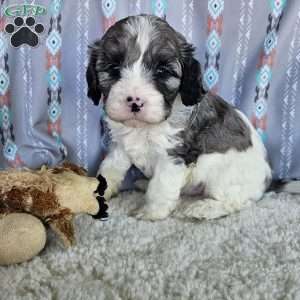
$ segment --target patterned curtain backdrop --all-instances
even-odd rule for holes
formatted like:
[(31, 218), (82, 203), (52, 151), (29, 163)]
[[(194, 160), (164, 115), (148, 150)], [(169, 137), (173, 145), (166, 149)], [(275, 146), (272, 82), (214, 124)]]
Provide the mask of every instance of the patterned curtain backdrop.
[(166, 19), (170, 24), (196, 46), (196, 56), (202, 65), (203, 81), (207, 89), (220, 95), (246, 113), (257, 129), (268, 150), (275, 177), (286, 178), (300, 178), (300, 162), (297, 151), (300, 146), (300, 122), (296, 117), (300, 112), (300, 89), (299, 85), (300, 71), (300, 2), (289, 0), (236, 0), (232, 1), (218, 0), (88, 0), (75, 1), (52, 0), (23, 1), (19, 0), (0, 0), (0, 131), (1, 147), (0, 168), (27, 166), (35, 169), (43, 164), (54, 165), (66, 159), (79, 164), (88, 169), (90, 174), (94, 175), (105, 153), (107, 139), (105, 132), (105, 125), (101, 122), (102, 109), (94, 106), (86, 97), (87, 89), (85, 78), (85, 72), (88, 61), (87, 52), (88, 45), (103, 34), (112, 25), (118, 20), (129, 15), (144, 13), (151, 13)]

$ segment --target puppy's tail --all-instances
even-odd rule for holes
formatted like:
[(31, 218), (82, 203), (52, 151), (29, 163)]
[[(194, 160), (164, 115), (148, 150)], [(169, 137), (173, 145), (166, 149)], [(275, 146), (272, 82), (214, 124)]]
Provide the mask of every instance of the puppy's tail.
[(276, 180), (272, 180), (272, 181), (268, 189), (267, 188), (267, 192), (272, 192), (270, 191), (277, 192), (285, 192), (293, 194), (300, 194), (300, 180), (295, 179), (291, 180), (287, 180), (277, 179)]

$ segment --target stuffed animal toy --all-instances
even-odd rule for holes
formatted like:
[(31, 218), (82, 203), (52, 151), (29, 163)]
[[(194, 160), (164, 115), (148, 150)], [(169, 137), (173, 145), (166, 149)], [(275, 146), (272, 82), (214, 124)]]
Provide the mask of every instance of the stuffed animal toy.
[(31, 258), (39, 253), (44, 248), (46, 240), (46, 234), (45, 225), (49, 225), (52, 230), (58, 235), (66, 247), (73, 245), (75, 241), (73, 222), (72, 222), (74, 215), (82, 213), (90, 214), (94, 217), (100, 219), (107, 219), (107, 206), (103, 197), (106, 186), (106, 180), (101, 176), (97, 178), (88, 177), (85, 170), (75, 165), (66, 163), (59, 167), (52, 168), (42, 167), (39, 171), (34, 171), (26, 169), (20, 170), (9, 170), (0, 172), (0, 264), (9, 264), (23, 262)]

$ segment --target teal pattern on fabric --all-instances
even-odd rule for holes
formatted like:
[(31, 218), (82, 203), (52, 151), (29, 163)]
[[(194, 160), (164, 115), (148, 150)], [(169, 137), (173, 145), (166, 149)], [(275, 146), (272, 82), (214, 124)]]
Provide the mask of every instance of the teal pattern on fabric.
[(269, 0), (271, 12), (268, 17), (268, 24), (265, 38), (263, 44), (262, 51), (260, 57), (256, 78), (256, 95), (254, 100), (255, 104), (254, 110), (254, 114), (252, 118), (252, 122), (265, 144), (267, 141), (267, 124), (268, 102), (269, 91), (272, 78), (272, 71), (276, 54), (276, 49), (278, 42), (278, 32), (284, 8), (285, 8), (286, 2), (285, 0)]
[(3, 106), (3, 107), (0, 111), (0, 124), (2, 124), (2, 127), (6, 130), (8, 130), (11, 123), (12, 118), (11, 117), (11, 112), (7, 106)]
[(59, 0), (52, 0), (50, 7), (51, 16), (50, 19), (50, 26), (47, 39), (46, 40), (47, 73), (47, 78), (48, 86), (47, 90), (48, 94), (48, 132), (55, 140), (61, 154), (61, 159), (64, 160), (67, 155), (67, 149), (62, 141), (61, 134), (61, 117), (62, 111), (61, 107), (62, 97), (62, 90), (61, 86), (62, 84), (61, 61), (61, 48), (62, 44), (61, 35), (62, 30), (61, 23), (62, 15), (61, 17), (61, 12), (63, 5), (63, 1)]
[(54, 29), (50, 32), (50, 33), (46, 41), (46, 45), (48, 50), (50, 51), (51, 55), (55, 56), (60, 49), (62, 45), (62, 42), (61, 37), (58, 31)]
[(102, 3), (102, 10), (105, 17), (108, 18), (112, 17), (113, 14), (116, 8), (116, 0), (103, 0)]
[(62, 80), (61, 74), (59, 69), (54, 65), (52, 66), (51, 66), (49, 70), (47, 75), (48, 83), (49, 86), (51, 91), (57, 91), (61, 84)]
[(0, 69), (0, 92), (2, 95), (6, 94), (7, 90), (8, 92), (9, 82), (9, 78), (8, 74), (4, 69)]
[(114, 14), (116, 10), (117, 6), (117, 0), (102, 0), (101, 5), (102, 3), (102, 13), (104, 18), (103, 23), (105, 32), (109, 27), (111, 27), (116, 21), (116, 17)]
[(211, 55), (213, 56), (217, 55), (221, 48), (221, 42), (220, 37), (214, 29), (209, 35), (207, 39), (206, 46), (206, 48)]
[(165, 18), (166, 16), (167, 11), (168, 7), (168, 3), (167, 0), (152, 0), (151, 3), (152, 13), (157, 16), (161, 18)]
[[(9, 89), (10, 85), (9, 69), (8, 62), (8, 42), (4, 33), (5, 16), (3, 14), (3, 10), (0, 10), (0, 25), (1, 23), (0, 32), (0, 130), (1, 142), (3, 147), (2, 152), (3, 156), (7, 162), (10, 167), (19, 167), (23, 165), (23, 163), (18, 153), (18, 147), (15, 142), (14, 127), (12, 120), (11, 106), (10, 99), (10, 93)], [(1, 6), (3, 5), (4, 1), (1, 1)]]
[(287, 3), (287, 0), (269, 0), (269, 4), (270, 4), (272, 11), (272, 15), (273, 13), (274, 17), (278, 18), (282, 13), (282, 12), (285, 7)]
[(206, 43), (205, 59), (206, 61), (204, 67), (204, 73), (203, 77), (205, 86), (213, 93), (217, 93), (217, 85), (219, 81), (219, 63), (220, 59), (222, 42), (221, 41), (221, 37), (223, 29), (223, 18), (224, 4), (224, 0), (209, 0), (207, 5), (208, 9), (207, 30), (208, 33)]
[(60, 14), (62, 9), (63, 1), (64, 0), (55, 0), (51, 2), (50, 7), (50, 12), (53, 18), (57, 18)]
[(208, 11), (211, 17), (215, 20), (219, 17), (220, 17), (224, 9), (224, 0), (209, 0), (208, 3)]

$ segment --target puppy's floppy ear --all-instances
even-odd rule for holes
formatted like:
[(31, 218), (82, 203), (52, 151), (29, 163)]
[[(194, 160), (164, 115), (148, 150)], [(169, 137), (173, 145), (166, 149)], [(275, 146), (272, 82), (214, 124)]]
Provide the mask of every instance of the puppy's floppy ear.
[(193, 55), (194, 49), (190, 44), (186, 43), (182, 46), (184, 47), (183, 52), (182, 75), (180, 90), (180, 92), (183, 104), (187, 106), (195, 105), (196, 103), (200, 102), (206, 92), (203, 87), (202, 82), (202, 77), (200, 63), (195, 59)]
[(94, 49), (91, 53), (90, 55), (90, 59), (88, 67), (86, 73), (86, 78), (88, 86), (88, 94), (87, 92), (88, 97), (92, 100), (95, 105), (98, 105), (100, 101), (102, 93), (100, 88), (96, 69), (96, 65), (97, 57)]

